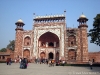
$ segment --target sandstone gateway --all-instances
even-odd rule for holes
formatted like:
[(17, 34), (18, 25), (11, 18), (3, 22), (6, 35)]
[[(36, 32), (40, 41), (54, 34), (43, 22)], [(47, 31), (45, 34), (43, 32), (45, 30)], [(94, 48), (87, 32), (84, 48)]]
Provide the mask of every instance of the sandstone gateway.
[(87, 27), (88, 27), (86, 23), (88, 20), (85, 15), (82, 14), (77, 21), (79, 22), (79, 24), (77, 28), (67, 28), (66, 17), (65, 13), (67, 12), (65, 10), (64, 14), (60, 15), (37, 16), (33, 15), (35, 16), (33, 20), (34, 21), (33, 25), (33, 29), (31, 30), (24, 30), (23, 27), (25, 25), (23, 21), (20, 19), (15, 23), (16, 25), (16, 32), (15, 45), (14, 58), (26, 58), (30, 59), (37, 58), (53, 59), (58, 60), (65, 60), (70, 63), (74, 62), (88, 62), (89, 58), (88, 57), (88, 49), (87, 32)]

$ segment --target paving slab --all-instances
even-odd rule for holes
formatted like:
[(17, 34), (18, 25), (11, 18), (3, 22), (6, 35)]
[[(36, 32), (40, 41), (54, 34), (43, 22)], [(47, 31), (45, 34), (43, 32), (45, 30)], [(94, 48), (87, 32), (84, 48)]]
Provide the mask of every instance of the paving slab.
[(93, 67), (92, 71), (90, 68), (91, 67), (80, 67), (70, 66), (66, 66), (62, 67), (64, 66), (59, 66), (49, 67), (48, 65), (44, 64), (39, 64), (29, 63), (28, 68), (26, 69), (20, 69), (19, 67), (19, 63), (13, 63), (10, 65), (6, 65), (6, 63), (0, 63), (0, 75), (100, 75), (100, 67)]

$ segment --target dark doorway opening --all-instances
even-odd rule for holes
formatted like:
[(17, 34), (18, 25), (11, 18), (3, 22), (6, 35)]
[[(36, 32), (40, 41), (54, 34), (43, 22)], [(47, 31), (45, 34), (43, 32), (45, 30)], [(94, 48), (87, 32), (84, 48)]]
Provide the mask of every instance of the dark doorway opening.
[(49, 59), (53, 59), (53, 53), (51, 51), (49, 54)]
[(51, 42), (50, 41), (49, 46), (53, 46), (55, 45)]

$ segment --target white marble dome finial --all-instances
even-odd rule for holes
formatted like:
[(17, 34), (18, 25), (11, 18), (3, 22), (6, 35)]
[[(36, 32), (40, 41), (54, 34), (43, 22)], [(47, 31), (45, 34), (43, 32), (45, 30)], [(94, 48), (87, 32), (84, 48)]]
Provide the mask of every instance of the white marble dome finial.
[(78, 18), (86, 18), (86, 17), (83, 13), (82, 11), (82, 15)]
[(22, 22), (23, 24), (23, 20), (21, 18), (16, 22)]

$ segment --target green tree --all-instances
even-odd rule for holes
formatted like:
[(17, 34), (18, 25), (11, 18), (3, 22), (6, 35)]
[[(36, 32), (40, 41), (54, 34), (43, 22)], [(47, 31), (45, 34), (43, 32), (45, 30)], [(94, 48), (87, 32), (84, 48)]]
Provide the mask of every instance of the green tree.
[(1, 52), (6, 52), (6, 48), (2, 48), (0, 51)]
[(8, 41), (10, 42), (7, 46), (7, 48), (13, 51), (14, 51), (15, 47), (15, 40), (11, 40), (13, 41)]
[(100, 13), (99, 15), (98, 13), (94, 19), (93, 25), (93, 29), (90, 29), (88, 35), (88, 36), (92, 37), (91, 38), (90, 42), (100, 46)]

